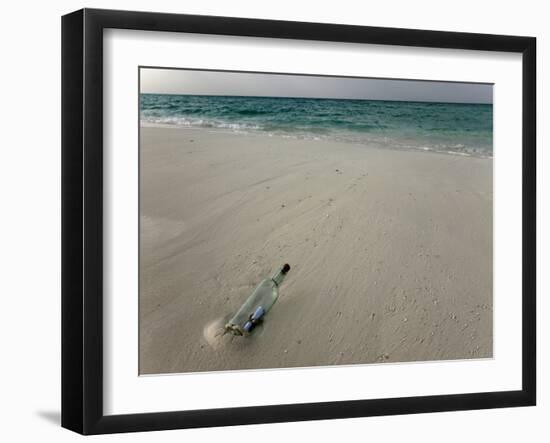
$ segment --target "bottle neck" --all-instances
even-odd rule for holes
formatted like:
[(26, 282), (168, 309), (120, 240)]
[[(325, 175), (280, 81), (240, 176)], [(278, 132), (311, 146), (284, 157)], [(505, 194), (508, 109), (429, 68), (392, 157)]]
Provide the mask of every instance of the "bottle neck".
[(278, 287), (283, 282), (286, 276), (286, 273), (281, 269), (280, 269), (273, 275), (272, 279)]

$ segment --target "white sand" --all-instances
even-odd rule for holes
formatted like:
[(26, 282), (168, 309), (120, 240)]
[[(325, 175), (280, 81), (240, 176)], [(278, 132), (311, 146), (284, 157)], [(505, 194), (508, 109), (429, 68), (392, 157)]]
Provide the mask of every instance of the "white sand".
[[(492, 160), (442, 154), (383, 150), (341, 143), (298, 140), (258, 135), (239, 135), (198, 129), (141, 127), (140, 373), (157, 373), (430, 360), (492, 357)], [(250, 337), (216, 336), (220, 325), (237, 310), (258, 283), (287, 261), (291, 266), (280, 297), (262, 326)]]

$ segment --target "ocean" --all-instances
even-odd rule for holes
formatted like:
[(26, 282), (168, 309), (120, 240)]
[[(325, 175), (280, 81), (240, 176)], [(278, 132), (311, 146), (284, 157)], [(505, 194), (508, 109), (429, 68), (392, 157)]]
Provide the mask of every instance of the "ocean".
[(383, 148), (430, 151), (481, 157), (493, 157), (493, 116), (491, 104), (467, 104), (337, 99), (181, 95), (155, 94), (140, 94), (140, 119), (142, 123), (175, 125), (189, 127), (199, 127), (243, 133), (264, 133), (272, 136), (291, 137), (318, 140), (334, 140)]

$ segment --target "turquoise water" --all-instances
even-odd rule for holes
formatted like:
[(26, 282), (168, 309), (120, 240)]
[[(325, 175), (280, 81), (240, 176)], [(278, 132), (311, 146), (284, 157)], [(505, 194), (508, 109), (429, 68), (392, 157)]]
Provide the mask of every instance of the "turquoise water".
[(492, 157), (492, 130), (493, 122), (492, 105), (360, 100), (255, 97), (141, 94), (140, 99), (141, 119), (143, 123), (165, 124), (216, 129), (245, 133), (266, 133), (273, 136), (293, 137), (318, 140), (323, 139), (363, 144), (385, 148), (446, 152), (456, 154)]

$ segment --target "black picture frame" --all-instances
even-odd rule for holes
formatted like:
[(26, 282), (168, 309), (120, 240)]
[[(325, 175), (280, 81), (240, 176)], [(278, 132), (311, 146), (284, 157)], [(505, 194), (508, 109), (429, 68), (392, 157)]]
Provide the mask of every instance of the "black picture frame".
[[(524, 406), (535, 405), (536, 399), (536, 38), (526, 37), (386, 28), (158, 13), (83, 9), (64, 16), (62, 20), (62, 426), (82, 434), (96, 434), (341, 418)], [(522, 54), (523, 77), (522, 118), (522, 168), (523, 224), (522, 241), (522, 390), (511, 391), (315, 403), (119, 415), (103, 415), (103, 303), (102, 294), (103, 274), (103, 122), (103, 30), (108, 28), (291, 39), (510, 52)]]

